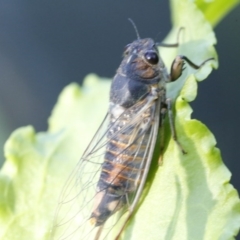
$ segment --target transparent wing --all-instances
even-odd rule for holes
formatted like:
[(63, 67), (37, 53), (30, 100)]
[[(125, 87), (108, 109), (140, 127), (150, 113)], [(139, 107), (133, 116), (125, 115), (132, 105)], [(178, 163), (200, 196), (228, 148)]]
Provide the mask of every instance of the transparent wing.
[[(118, 118), (113, 120), (108, 113), (103, 122), (66, 183), (63, 189), (60, 197), (55, 219), (53, 233), (51, 239), (65, 240), (104, 239), (113, 239), (117, 232), (125, 225), (127, 217), (127, 213), (133, 211), (138, 201), (141, 194), (152, 158), (159, 126), (160, 108), (160, 97), (159, 99), (150, 101), (146, 99), (136, 104), (132, 107), (124, 111)], [(97, 194), (99, 195), (99, 189), (97, 189), (97, 185), (100, 178), (103, 164), (106, 159), (106, 149), (112, 148), (110, 143), (119, 141), (125, 147), (115, 156), (118, 160), (127, 158), (127, 161), (123, 161), (125, 165), (122, 171), (126, 172), (128, 176), (123, 179), (125, 187), (119, 189), (126, 199), (126, 203), (118, 211), (108, 218), (104, 225), (97, 227), (91, 224), (90, 218), (96, 203)], [(109, 175), (111, 178), (109, 184), (119, 178), (122, 173), (118, 171), (111, 172), (109, 168)], [(101, 194), (107, 194), (103, 190)], [(127, 143), (122, 142), (127, 139)]]

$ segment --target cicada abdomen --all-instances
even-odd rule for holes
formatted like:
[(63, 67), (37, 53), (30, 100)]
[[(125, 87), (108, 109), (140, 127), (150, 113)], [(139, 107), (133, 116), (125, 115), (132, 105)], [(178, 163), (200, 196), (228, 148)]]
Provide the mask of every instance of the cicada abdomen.
[[(114, 212), (131, 203), (132, 194), (134, 193), (139, 185), (145, 166), (145, 162), (143, 160), (147, 152), (147, 148), (149, 148), (149, 140), (151, 132), (151, 126), (154, 120), (151, 118), (155, 115), (152, 113), (156, 110), (154, 105), (141, 114), (137, 114), (143, 106), (139, 103), (139, 107), (130, 111), (123, 111), (121, 118), (113, 114), (115, 113), (110, 114), (110, 121), (114, 123), (107, 135), (108, 141), (106, 147), (106, 152), (104, 156), (100, 178), (97, 185), (97, 191), (95, 208), (91, 216), (91, 221), (97, 226), (102, 225)], [(137, 116), (136, 121), (132, 121), (133, 116)]]

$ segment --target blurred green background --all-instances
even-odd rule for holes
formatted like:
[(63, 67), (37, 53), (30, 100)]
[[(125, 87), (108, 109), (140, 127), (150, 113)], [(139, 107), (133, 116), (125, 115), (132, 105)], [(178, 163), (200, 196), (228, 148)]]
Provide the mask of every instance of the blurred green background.
[[(171, 27), (169, 5), (168, 1), (152, 1), (136, 0), (131, 2), (126, 0), (118, 1), (107, 0), (103, 1), (49, 1), (11, 0), (13, 1), (0, 1), (0, 146), (2, 146), (12, 131), (20, 126), (33, 125), (37, 131), (45, 131), (47, 127), (47, 120), (61, 90), (71, 82), (81, 83), (85, 75), (92, 72), (104, 77), (112, 77), (120, 63), (123, 50), (125, 45), (136, 39), (135, 31), (127, 19), (131, 17), (136, 23), (141, 37), (151, 37), (159, 42), (165, 37)], [(239, 157), (240, 127), (240, 63), (239, 59), (240, 53), (240, 7), (237, 7), (215, 27), (218, 43), (216, 47), (219, 55), (220, 68), (213, 72), (210, 77), (199, 85), (199, 93), (197, 99), (191, 104), (194, 110), (193, 117), (198, 119), (205, 123), (214, 134), (218, 142), (217, 146), (221, 149), (223, 160), (233, 174), (232, 182), (236, 188), (240, 190), (240, 180), (238, 176), (240, 167)], [(1, 159), (3, 160), (3, 153), (1, 148)]]

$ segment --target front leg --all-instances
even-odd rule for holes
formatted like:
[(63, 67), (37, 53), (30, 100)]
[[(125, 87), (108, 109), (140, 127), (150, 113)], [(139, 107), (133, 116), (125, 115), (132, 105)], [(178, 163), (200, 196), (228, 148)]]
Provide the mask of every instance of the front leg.
[(172, 101), (169, 97), (168, 99), (166, 99), (167, 110), (168, 110), (169, 121), (171, 132), (172, 137), (173, 139), (176, 143), (180, 149), (183, 154), (186, 154), (187, 153), (183, 148), (178, 140), (176, 131), (175, 127), (174, 118), (172, 110)]
[(164, 142), (165, 135), (164, 132), (165, 134), (164, 127), (164, 121), (167, 111), (167, 106), (165, 102), (162, 102), (161, 105), (160, 120), (159, 124), (160, 132), (160, 155), (158, 159), (158, 165), (162, 165), (163, 163), (163, 158)]
[(170, 98), (168, 98), (165, 103), (162, 103), (161, 109), (160, 126), (159, 126), (161, 130), (160, 145), (160, 155), (158, 160), (158, 164), (161, 165), (163, 164), (163, 159), (164, 141), (164, 127), (163, 125), (166, 113), (168, 112), (169, 121), (171, 133), (172, 137), (177, 144), (183, 154), (185, 154), (187, 153), (183, 148), (177, 138), (177, 135), (175, 127), (173, 111), (172, 110), (172, 102)]
[[(170, 128), (172, 137), (177, 144), (183, 154), (187, 153), (183, 148), (178, 140), (174, 122), (174, 118), (172, 108), (172, 101), (169, 97), (163, 105), (162, 103), (161, 112), (160, 124), (161, 130), (161, 135), (160, 144), (161, 154), (159, 158), (159, 165), (162, 165), (163, 159), (164, 137), (164, 133), (163, 122), (166, 112), (168, 112)], [(171, 71), (169, 77), (169, 81), (174, 81), (178, 79), (182, 74), (182, 73), (185, 68), (184, 65), (186, 61), (192, 68), (197, 69), (201, 68), (205, 63), (211, 60), (214, 60), (214, 58), (210, 58), (206, 60), (199, 65), (197, 65), (191, 61), (185, 56), (181, 55), (178, 55), (174, 60), (171, 66)]]
[(184, 67), (185, 61), (192, 67), (192, 68), (197, 69), (201, 68), (205, 63), (211, 60), (214, 60), (214, 58), (210, 58), (206, 60), (199, 65), (197, 65), (191, 61), (185, 56), (181, 55), (178, 55), (174, 60), (171, 66), (171, 69), (169, 79), (171, 82), (176, 80), (181, 76), (183, 71), (186, 68)]

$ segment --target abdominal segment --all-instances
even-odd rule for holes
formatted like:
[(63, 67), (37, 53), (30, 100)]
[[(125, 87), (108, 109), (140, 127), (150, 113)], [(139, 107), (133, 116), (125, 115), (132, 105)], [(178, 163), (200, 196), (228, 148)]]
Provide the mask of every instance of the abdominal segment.
[[(143, 120), (137, 125), (130, 126), (121, 131), (120, 123), (116, 125), (109, 131), (107, 136), (108, 140), (100, 177), (97, 186), (97, 191), (94, 202), (93, 210), (89, 221), (95, 226), (102, 226), (110, 216), (125, 206), (131, 205), (131, 197), (138, 187), (144, 168), (143, 158), (146, 151), (149, 136), (149, 132), (150, 121), (143, 121)], [(146, 126), (146, 122), (148, 123), (149, 126)], [(144, 128), (144, 134), (142, 133)]]

